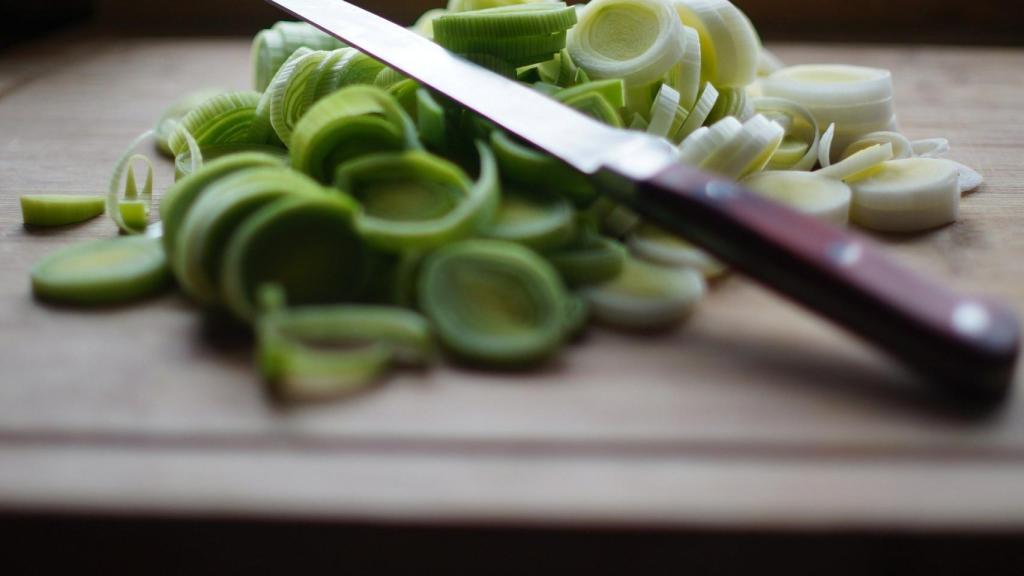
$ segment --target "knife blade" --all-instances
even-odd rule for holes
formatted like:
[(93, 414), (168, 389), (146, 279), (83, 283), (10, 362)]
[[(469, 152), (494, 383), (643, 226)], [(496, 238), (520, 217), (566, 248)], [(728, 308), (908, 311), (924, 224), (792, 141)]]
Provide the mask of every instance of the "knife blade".
[(940, 390), (973, 407), (993, 407), (1005, 398), (1013, 380), (1020, 343), (1020, 328), (1014, 313), (1002, 304), (982, 298), (958, 295), (895, 264), (870, 239), (800, 214), (750, 192), (735, 183), (677, 162), (672, 145), (642, 133), (612, 128), (575, 111), (542, 94), (453, 55), (435, 43), (370, 12), (340, 0), (266, 0), (454, 100), (595, 179), (598, 184), (650, 220), (690, 240), (752, 278), (840, 325), (907, 365)]

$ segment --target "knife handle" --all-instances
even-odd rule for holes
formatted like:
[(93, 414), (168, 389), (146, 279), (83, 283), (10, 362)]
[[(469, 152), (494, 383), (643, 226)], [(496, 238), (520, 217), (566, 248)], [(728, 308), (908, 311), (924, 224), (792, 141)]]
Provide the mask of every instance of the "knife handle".
[(745, 274), (857, 334), (915, 370), (942, 391), (977, 405), (994, 406), (1008, 394), (1019, 348), (1019, 323), (1010, 309), (996, 302), (958, 295), (895, 264), (871, 240), (794, 211), (744, 189), (741, 185), (677, 164), (640, 183), (630, 202), (639, 213), (702, 247)]

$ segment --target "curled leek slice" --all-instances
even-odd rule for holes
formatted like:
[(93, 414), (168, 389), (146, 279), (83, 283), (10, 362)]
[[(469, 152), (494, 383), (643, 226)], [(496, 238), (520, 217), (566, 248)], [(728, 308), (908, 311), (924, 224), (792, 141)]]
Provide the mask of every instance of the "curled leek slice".
[[(278, 158), (283, 166), (288, 160), (288, 150), (276, 146), (249, 144), (227, 144), (208, 146), (201, 149), (201, 155), (204, 163), (236, 154), (261, 153)], [(175, 157), (175, 181), (178, 181), (194, 172), (193, 166), (194, 164), (191, 152), (187, 151)]]
[(784, 136), (784, 128), (759, 114), (752, 117), (743, 124), (741, 131), (737, 133), (725, 144), (705, 158), (700, 164), (701, 168), (723, 174), (735, 179), (760, 170), (765, 166), (780, 144)]
[(445, 110), (426, 89), (418, 88), (416, 92), (416, 120), (419, 133), (425, 145), (436, 151), (445, 151), (448, 146), (448, 131)]
[(628, 238), (628, 247), (634, 256), (651, 263), (667, 267), (684, 268), (691, 268), (699, 271), (707, 278), (714, 278), (723, 275), (727, 270), (726, 266), (708, 254), (688, 242), (653, 225), (645, 223), (634, 230)]
[(912, 142), (912, 149), (914, 156), (929, 158), (936, 158), (941, 157), (950, 151), (949, 141), (945, 138), (929, 138), (925, 139), (916, 140)]
[(698, 32), (701, 43), (701, 67), (703, 78), (720, 87), (744, 87), (755, 80), (759, 61), (760, 41), (751, 22), (737, 7), (727, 0), (672, 0), (682, 22)]
[(283, 162), (278, 157), (260, 153), (248, 152), (226, 156), (212, 161), (193, 173), (181, 179), (164, 193), (160, 206), (160, 214), (162, 222), (164, 247), (170, 262), (174, 261), (178, 234), (183, 223), (193, 205), (213, 183), (231, 174), (248, 168), (266, 166), (282, 166)]
[(909, 158), (883, 162), (877, 171), (866, 177), (850, 183), (853, 194), (851, 209), (851, 220), (861, 226), (874, 230), (892, 232), (916, 232), (947, 224), (957, 219), (960, 197), (959, 176), (955, 164), (941, 159)]
[[(108, 187), (105, 204), (107, 214), (115, 223), (121, 231), (130, 234), (143, 232), (152, 202), (152, 166), (147, 157), (133, 153), (135, 149), (154, 134), (154, 130), (149, 130), (136, 138), (126, 149), (116, 163)], [(143, 161), (147, 168), (147, 176), (140, 200), (134, 173), (134, 163), (138, 160)], [(122, 179), (127, 173), (123, 198), (120, 191)], [(122, 205), (128, 206), (122, 211)]]
[(560, 196), (535, 194), (518, 191), (506, 191), (503, 195), (495, 218), (483, 231), (484, 236), (491, 238), (519, 243), (535, 250), (542, 251), (554, 249), (570, 243), (576, 236), (575, 210), (568, 200)]
[(705, 83), (697, 102), (692, 109), (684, 122), (674, 136), (673, 141), (678, 142), (682, 142), (694, 132), (703, 126), (719, 96), (719, 92), (714, 86), (709, 83)]
[(370, 86), (351, 86), (342, 89), (319, 101), (305, 114), (296, 126), (291, 139), (291, 159), (292, 167), (311, 176), (321, 182), (331, 182), (338, 166), (355, 157), (376, 152), (397, 151), (421, 148), (413, 121), (392, 95), (380, 89)]
[(227, 92), (211, 98), (193, 109), (180, 121), (181, 128), (175, 131), (168, 140), (168, 146), (175, 156), (188, 150), (188, 143), (183, 131), (187, 131), (201, 147), (226, 144), (273, 144), (273, 140), (262, 125), (255, 111), (260, 101), (260, 95), (255, 92)]
[(751, 190), (794, 209), (840, 225), (844, 225), (849, 221), (850, 206), (852, 194), (849, 186), (842, 181), (821, 176), (816, 173), (797, 171), (766, 171), (751, 176), (743, 181)]
[(82, 222), (96, 217), (104, 213), (106, 200), (104, 196), (98, 195), (39, 194), (35, 195), (21, 195), (20, 200), (24, 224), (31, 226), (60, 226)]
[(705, 120), (706, 123), (712, 124), (727, 116), (731, 116), (735, 117), (741, 121), (745, 121), (750, 116), (749, 112), (751, 109), (747, 99), (747, 95), (745, 90), (737, 88), (721, 88), (715, 104)]
[(631, 330), (660, 330), (675, 326), (689, 315), (705, 293), (705, 282), (701, 273), (692, 269), (663, 267), (634, 258), (628, 257), (620, 274), (608, 282), (582, 289), (581, 294), (588, 302), (593, 318), (614, 327)]
[(899, 159), (908, 158), (914, 155), (913, 146), (909, 139), (897, 132), (887, 131), (880, 131), (867, 134), (858, 138), (847, 146), (839, 158), (844, 159), (868, 147), (887, 143), (892, 146), (893, 159)]
[(754, 110), (779, 123), (785, 128), (785, 137), (767, 165), (768, 170), (795, 170), (806, 171), (813, 168), (818, 159), (819, 133), (817, 121), (807, 108), (795, 102), (781, 98), (762, 97), (752, 100)]
[(260, 316), (257, 326), (259, 367), (278, 397), (290, 401), (316, 400), (356, 392), (375, 382), (395, 363), (417, 366), (427, 365), (435, 355), (432, 335), (427, 320), (415, 312), (391, 307), (356, 305), (337, 305), (333, 306), (307, 306), (275, 310)]
[(194, 299), (203, 304), (214, 304), (220, 299), (219, 283), (225, 247), (240, 225), (251, 215), (263, 207), (284, 197), (296, 194), (326, 194), (325, 189), (308, 177), (284, 167), (257, 167), (239, 171), (212, 184), (190, 210), (177, 235), (171, 266), (182, 288)]
[(212, 98), (224, 92), (223, 90), (209, 88), (188, 93), (173, 103), (162, 113), (155, 126), (155, 132), (156, 144), (159, 151), (166, 156), (175, 156), (169, 145), (169, 139), (177, 128), (179, 122), (192, 110)]
[(493, 218), (501, 196), (497, 167), (493, 154), (486, 146), (480, 145), (481, 171), (479, 180), (474, 184), (459, 167), (446, 160), (423, 151), (370, 155), (345, 163), (337, 172), (335, 186), (348, 193), (361, 204), (362, 210), (357, 221), (358, 231), (367, 242), (384, 250), (397, 251), (414, 248), (427, 249), (443, 245), (472, 235)]
[(699, 35), (696, 29), (684, 25), (685, 45), (686, 49), (682, 58), (669, 72), (668, 81), (681, 95), (680, 105), (688, 110), (692, 110), (697, 101), (701, 87), (701, 49)]
[(261, 92), (265, 91), (278, 70), (296, 50), (303, 47), (312, 50), (333, 50), (341, 47), (342, 43), (333, 37), (304, 22), (292, 22), (282, 21), (269, 28), (258, 33), (253, 40), (251, 55), (254, 79), (254, 90)]
[[(673, 127), (678, 130), (686, 116), (686, 110), (680, 108), (680, 93), (667, 84), (662, 84), (654, 100), (650, 113), (650, 120), (646, 130), (650, 134), (664, 138), (674, 135)], [(677, 117), (681, 117), (680, 121), (676, 123)]]
[(891, 143), (873, 145), (857, 152), (837, 163), (818, 170), (814, 173), (820, 176), (851, 182), (869, 175), (878, 169), (882, 163), (893, 157)]
[(129, 301), (153, 294), (167, 285), (168, 276), (165, 256), (159, 240), (142, 236), (132, 236), (92, 241), (67, 247), (46, 256), (33, 266), (31, 276), (33, 291), (37, 297), (54, 302), (82, 305), (107, 305)]
[(440, 248), (428, 257), (419, 276), (418, 295), (420, 307), (430, 320), (441, 342), (459, 358), (486, 365), (513, 367), (542, 361), (557, 352), (565, 336), (566, 293), (556, 272), (545, 260), (529, 249), (513, 243), (491, 240), (466, 240)]
[(295, 125), (314, 102), (321, 65), (331, 53), (324, 51), (309, 51), (301, 56), (289, 59), (275, 76), (267, 90), (267, 97), (269, 101), (269, 117), (271, 125), (281, 141), (288, 145)]
[(604, 282), (618, 275), (622, 269), (627, 255), (626, 247), (614, 240), (594, 233), (584, 233), (571, 245), (544, 254), (569, 286), (584, 286)]
[(573, 61), (593, 79), (621, 78), (627, 86), (647, 86), (660, 80), (684, 56), (686, 38), (680, 20), (669, 4), (658, 0), (593, 0), (581, 10), (578, 24), (570, 31), (567, 46)]
[(258, 288), (269, 283), (279, 284), (291, 300), (298, 305), (336, 303), (352, 301), (362, 296), (372, 265), (372, 256), (355, 230), (354, 220), (358, 209), (354, 202), (341, 195), (312, 195), (300, 194), (284, 198), (265, 206), (244, 221), (231, 238), (224, 253), (220, 282), (224, 302), (238, 318), (251, 321), (256, 313), (255, 300)]

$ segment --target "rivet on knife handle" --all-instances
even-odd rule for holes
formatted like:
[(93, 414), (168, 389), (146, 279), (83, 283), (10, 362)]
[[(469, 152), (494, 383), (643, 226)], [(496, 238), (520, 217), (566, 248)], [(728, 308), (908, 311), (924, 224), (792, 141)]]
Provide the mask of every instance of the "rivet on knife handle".
[(1020, 345), (1018, 320), (1008, 308), (992, 301), (957, 295), (889, 260), (871, 240), (798, 213), (752, 193), (738, 185), (679, 164), (666, 169), (641, 184), (631, 203), (645, 216), (686, 237), (753, 278), (847, 328), (908, 365), (944, 391), (976, 403), (993, 404), (1005, 397), (1012, 379)]

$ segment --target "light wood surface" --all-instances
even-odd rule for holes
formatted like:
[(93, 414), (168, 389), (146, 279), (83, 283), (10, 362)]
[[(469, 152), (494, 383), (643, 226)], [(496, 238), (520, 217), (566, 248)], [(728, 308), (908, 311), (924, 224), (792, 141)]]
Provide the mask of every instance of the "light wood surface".
[[(173, 294), (142, 305), (103, 311), (80, 311), (37, 304), (30, 295), (27, 270), (38, 257), (61, 246), (114, 233), (106, 219), (54, 232), (28, 231), (21, 225), (17, 197), (26, 192), (96, 193), (105, 188), (111, 165), (127, 141), (151, 125), (162, 107), (186, 90), (209, 86), (246, 87), (248, 48), (244, 41), (77, 40), (43, 51), (22, 50), (0, 59), (0, 509), (305, 517), (414, 522), (492, 521), (537, 524), (599, 524), (791, 528), (896, 527), (911, 529), (1024, 527), (1024, 402), (1017, 393), (1003, 411), (987, 419), (964, 419), (938, 409), (896, 366), (826, 324), (738, 277), (721, 282), (690, 324), (668, 337), (640, 338), (596, 330), (546, 370), (527, 375), (493, 374), (448, 367), (422, 375), (403, 374), (351, 401), (285, 410), (268, 401), (250, 364), (247, 342), (212, 331), (185, 299)], [(959, 48), (822, 47), (789, 45), (776, 50), (788, 62), (840, 61), (893, 68), (901, 126), (910, 137), (947, 136), (954, 145), (953, 157), (975, 167), (989, 179), (985, 187), (964, 199), (959, 223), (927, 234), (885, 240), (895, 257), (958, 288), (998, 295), (1024, 310), (1024, 113), (1019, 102), (1024, 85), (1024, 51)], [(168, 183), (170, 170), (161, 163), (159, 175)]]

